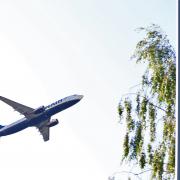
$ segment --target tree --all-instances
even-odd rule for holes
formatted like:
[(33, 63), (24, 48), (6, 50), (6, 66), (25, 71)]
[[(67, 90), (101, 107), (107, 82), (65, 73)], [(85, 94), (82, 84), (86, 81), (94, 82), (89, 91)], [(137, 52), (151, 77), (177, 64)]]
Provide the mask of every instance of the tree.
[(168, 39), (166, 34), (158, 26), (154, 24), (145, 28), (139, 28), (140, 31), (145, 31), (146, 35), (142, 40), (137, 43), (132, 59), (139, 63), (143, 62), (146, 66), (146, 70), (142, 77), (142, 83), (137, 89), (135, 93), (130, 93), (125, 96), (123, 96), (119, 103), (118, 110), (120, 121), (125, 120), (126, 124), (126, 132), (123, 144), (123, 156), (122, 161), (136, 162), (143, 171), (144, 172), (150, 170), (152, 175), (152, 179), (173, 179), (175, 174), (175, 165), (176, 121), (175, 112), (176, 114), (176, 57), (175, 52)]

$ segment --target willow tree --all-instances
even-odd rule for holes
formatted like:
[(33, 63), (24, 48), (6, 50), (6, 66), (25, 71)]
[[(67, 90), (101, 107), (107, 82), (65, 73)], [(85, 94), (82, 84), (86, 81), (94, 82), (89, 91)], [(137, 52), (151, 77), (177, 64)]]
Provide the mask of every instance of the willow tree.
[(137, 43), (132, 59), (136, 60), (136, 63), (144, 63), (146, 67), (146, 71), (142, 76), (142, 84), (136, 89), (135, 93), (130, 93), (121, 99), (118, 107), (118, 111), (121, 122), (123, 119), (126, 123), (126, 132), (123, 144), (123, 156), (122, 161), (132, 161), (137, 163), (143, 172), (150, 170), (152, 175), (152, 179), (173, 179), (175, 174), (175, 154), (176, 132), (176, 119), (175, 115), (176, 105), (176, 57), (175, 52), (168, 39), (166, 34), (156, 25), (152, 25), (145, 28), (140, 28), (141, 31), (145, 31), (145, 37)]

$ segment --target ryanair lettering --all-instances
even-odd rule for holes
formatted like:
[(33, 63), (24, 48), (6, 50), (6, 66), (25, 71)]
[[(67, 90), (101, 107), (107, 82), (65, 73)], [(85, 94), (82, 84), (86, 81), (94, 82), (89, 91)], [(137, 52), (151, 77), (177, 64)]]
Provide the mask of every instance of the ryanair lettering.
[(59, 100), (47, 106), (46, 105), (46, 109), (52, 108), (52, 107), (56, 106), (56, 105), (61, 103), (63, 99), (62, 99), (60, 100)]

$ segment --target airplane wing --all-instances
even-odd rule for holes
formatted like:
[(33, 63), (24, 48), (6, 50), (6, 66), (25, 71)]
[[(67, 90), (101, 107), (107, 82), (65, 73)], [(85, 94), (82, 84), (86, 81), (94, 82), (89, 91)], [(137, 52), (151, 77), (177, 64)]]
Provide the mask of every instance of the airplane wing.
[(15, 111), (19, 111), (18, 112), (26, 117), (30, 117), (27, 115), (30, 114), (34, 109), (29, 107), (16, 102), (1, 96), (0, 95), (0, 100), (1, 100), (5, 103), (12, 107)]
[(36, 128), (40, 129), (39, 130), (39, 131), (43, 137), (44, 142), (45, 141), (48, 141), (49, 139), (49, 127), (46, 125), (49, 123), (50, 119), (50, 118), (45, 121), (37, 125)]

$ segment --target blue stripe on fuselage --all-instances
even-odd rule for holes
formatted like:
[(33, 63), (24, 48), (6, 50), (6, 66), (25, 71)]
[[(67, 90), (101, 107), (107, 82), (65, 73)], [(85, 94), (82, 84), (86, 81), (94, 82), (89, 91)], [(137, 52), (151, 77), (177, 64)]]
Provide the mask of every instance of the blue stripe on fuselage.
[(45, 113), (48, 115), (46, 116), (51, 116), (55, 114), (68, 108), (72, 106), (81, 100), (77, 99), (74, 99), (76, 100), (72, 100), (64, 102), (60, 104), (54, 105), (54, 107), (48, 108)]
[(39, 115), (29, 120), (28, 125), (28, 126), (32, 127), (30, 126), (35, 126), (50, 118), (51, 117), (46, 115), (48, 114), (45, 112), (44, 112)]
[(0, 129), (0, 136), (4, 136), (15, 133), (24, 129), (28, 127), (28, 122), (26, 118), (23, 118), (15, 122)]

